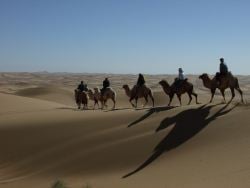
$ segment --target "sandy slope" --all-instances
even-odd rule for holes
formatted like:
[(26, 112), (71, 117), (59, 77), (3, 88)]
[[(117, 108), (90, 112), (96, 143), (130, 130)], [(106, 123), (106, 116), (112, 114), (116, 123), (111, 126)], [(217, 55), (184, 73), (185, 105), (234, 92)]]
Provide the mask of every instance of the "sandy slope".
[[(8, 188), (19, 187), (49, 187), (58, 178), (63, 180), (71, 187), (83, 187), (87, 183), (94, 187), (149, 187), (250, 187), (250, 139), (249, 134), (250, 130), (249, 121), (250, 105), (237, 104), (238, 98), (230, 105), (220, 104), (221, 98), (217, 97), (213, 104), (205, 105), (210, 96), (202, 90), (198, 90), (202, 104), (169, 108), (164, 106), (168, 100), (159, 89), (155, 88), (155, 95), (158, 107), (154, 109), (141, 109), (137, 110), (131, 109), (127, 102), (127, 97), (118, 88), (118, 105), (115, 111), (103, 110), (92, 110), (82, 111), (76, 110), (71, 94), (72, 87), (66, 85), (57, 87), (42, 84), (19, 86), (7, 84), (1, 87), (4, 92), (9, 94), (0, 94), (0, 146), (1, 150), (0, 161), (0, 187)], [(247, 81), (244, 88), (248, 92)], [(152, 77), (152, 86), (156, 82)], [(173, 104), (178, 104), (176, 99)]]

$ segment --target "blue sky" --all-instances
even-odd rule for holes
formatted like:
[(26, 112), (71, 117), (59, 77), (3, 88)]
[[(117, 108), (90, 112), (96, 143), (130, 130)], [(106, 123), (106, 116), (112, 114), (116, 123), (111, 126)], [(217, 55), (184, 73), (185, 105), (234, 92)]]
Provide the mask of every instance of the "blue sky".
[(233, 74), (250, 74), (250, 10), (250, 1), (246, 0), (145, 0), (42, 0), (0, 0), (0, 71), (33, 71), (68, 72), (127, 73), (136, 73), (140, 72), (151, 74), (176, 73), (179, 67), (183, 67), (185, 73), (191, 73), (196, 74), (205, 72), (212, 73), (218, 71), (219, 58), (223, 56)]

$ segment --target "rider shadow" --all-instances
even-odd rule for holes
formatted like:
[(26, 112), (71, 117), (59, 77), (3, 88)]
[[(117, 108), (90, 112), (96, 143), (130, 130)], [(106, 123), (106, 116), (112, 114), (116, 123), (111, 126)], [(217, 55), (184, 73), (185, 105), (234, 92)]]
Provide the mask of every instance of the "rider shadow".
[(166, 107), (157, 107), (148, 109), (146, 114), (145, 114), (141, 117), (128, 125), (128, 127), (131, 127), (141, 122), (153, 114), (156, 113), (163, 111), (171, 110), (172, 109), (176, 107), (172, 106), (168, 106)]
[(122, 177), (126, 178), (140, 171), (149, 165), (153, 162), (164, 153), (176, 148), (184, 143), (193, 137), (206, 127), (209, 123), (213, 121), (217, 118), (226, 114), (233, 110), (237, 105), (225, 111), (229, 104), (227, 104), (224, 106), (213, 115), (209, 117), (209, 113), (212, 107), (217, 105), (209, 106), (204, 105), (196, 109), (189, 109), (182, 112), (173, 117), (168, 118), (168, 117), (163, 120), (160, 125), (156, 130), (156, 132), (160, 131), (174, 124), (174, 126), (167, 136), (161, 140), (161, 142), (154, 148), (153, 153), (145, 162), (141, 164), (138, 168)]

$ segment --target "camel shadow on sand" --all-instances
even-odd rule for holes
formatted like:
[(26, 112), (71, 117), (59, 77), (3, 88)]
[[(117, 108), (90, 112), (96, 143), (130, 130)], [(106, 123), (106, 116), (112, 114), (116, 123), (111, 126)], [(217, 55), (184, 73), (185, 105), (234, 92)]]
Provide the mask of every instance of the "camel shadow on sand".
[(122, 177), (126, 178), (140, 171), (149, 165), (153, 162), (164, 153), (176, 148), (186, 142), (197, 134), (205, 128), (206, 126), (217, 118), (226, 114), (233, 110), (238, 104), (235, 105), (229, 109), (227, 109), (230, 104), (226, 104), (221, 108), (214, 114), (210, 116), (209, 115), (210, 110), (217, 105), (213, 105), (207, 106), (208, 105), (203, 105), (196, 109), (189, 109), (182, 112), (172, 117), (168, 117), (162, 120), (159, 126), (156, 130), (156, 132), (163, 130), (172, 125), (175, 125), (172, 129), (157, 145), (154, 149), (151, 156), (147, 159), (137, 168), (133, 171)]
[[(141, 122), (151, 116), (152, 114), (162, 112), (160, 111), (165, 111), (170, 110), (176, 107), (172, 106), (168, 106), (166, 107), (157, 107), (148, 109), (146, 114), (145, 114), (141, 117), (128, 125), (128, 127), (131, 127)], [(140, 110), (142, 109), (137, 109)]]

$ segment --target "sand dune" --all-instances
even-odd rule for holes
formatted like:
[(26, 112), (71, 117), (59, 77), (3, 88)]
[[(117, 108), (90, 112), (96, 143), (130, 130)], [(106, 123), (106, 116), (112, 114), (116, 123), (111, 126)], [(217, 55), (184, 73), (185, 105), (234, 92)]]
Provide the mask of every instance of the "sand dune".
[[(0, 187), (6, 188), (49, 187), (57, 179), (62, 179), (70, 187), (82, 187), (88, 183), (93, 187), (121, 187), (125, 188), (132, 187), (172, 187), (239, 187), (246, 188), (250, 186), (250, 151), (249, 147), (250, 139), (249, 115), (250, 109), (249, 104), (239, 104), (238, 96), (232, 104), (221, 104), (221, 97), (217, 96), (214, 103), (207, 104), (210, 94), (197, 88), (199, 95), (199, 100), (202, 104), (197, 105), (193, 103), (189, 106), (184, 105), (180, 107), (176, 98), (172, 107), (166, 107), (169, 98), (156, 86), (154, 92), (157, 107), (136, 110), (131, 108), (127, 98), (117, 84), (116, 88), (118, 95), (118, 105), (116, 110), (77, 110), (72, 97), (72, 86), (60, 84), (58, 86), (42, 84), (43, 76), (39, 75), (35, 78), (40, 79), (39, 84), (16, 86), (9, 84), (7, 79), (0, 90), (10, 94), (0, 94), (0, 146), (1, 150), (0, 161)], [(244, 98), (249, 99), (246, 80), (243, 85), (247, 92)], [(158, 78), (151, 78), (150, 86), (155, 85)], [(188, 98), (183, 96), (185, 104)], [(27, 73), (27, 77), (33, 76)], [(15, 75), (10, 78), (15, 79)]]

